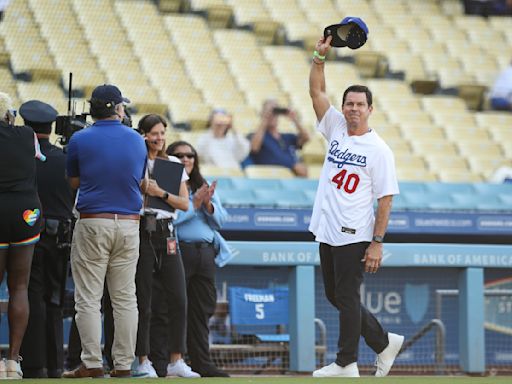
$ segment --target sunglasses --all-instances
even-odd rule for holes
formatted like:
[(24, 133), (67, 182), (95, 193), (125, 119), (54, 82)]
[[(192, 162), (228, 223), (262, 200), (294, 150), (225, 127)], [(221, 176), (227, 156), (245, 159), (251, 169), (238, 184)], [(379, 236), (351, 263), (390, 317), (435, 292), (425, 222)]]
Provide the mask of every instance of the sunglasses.
[(191, 159), (195, 158), (195, 154), (193, 153), (177, 153), (172, 155), (180, 159), (181, 159), (185, 157), (189, 158), (187, 159)]

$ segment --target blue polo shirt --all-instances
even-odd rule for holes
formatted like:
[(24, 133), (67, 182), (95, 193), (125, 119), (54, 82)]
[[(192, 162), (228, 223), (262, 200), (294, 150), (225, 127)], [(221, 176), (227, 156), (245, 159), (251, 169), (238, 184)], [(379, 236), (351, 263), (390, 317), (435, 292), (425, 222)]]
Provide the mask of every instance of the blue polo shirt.
[(260, 151), (256, 153), (251, 153), (250, 156), (254, 164), (277, 165), (286, 166), (284, 167), (292, 168), (298, 161), (296, 153), (297, 142), (298, 138), (297, 135), (289, 133), (281, 134), (280, 139), (278, 140), (268, 132), (265, 133)]
[(137, 132), (115, 120), (101, 120), (73, 135), (67, 149), (67, 173), (69, 177), (80, 177), (80, 190), (77, 205), (77, 210), (82, 213), (101, 213), (138, 214), (142, 206), (142, 195), (140, 191), (140, 181), (144, 178), (147, 154), (146, 146), (143, 139)]

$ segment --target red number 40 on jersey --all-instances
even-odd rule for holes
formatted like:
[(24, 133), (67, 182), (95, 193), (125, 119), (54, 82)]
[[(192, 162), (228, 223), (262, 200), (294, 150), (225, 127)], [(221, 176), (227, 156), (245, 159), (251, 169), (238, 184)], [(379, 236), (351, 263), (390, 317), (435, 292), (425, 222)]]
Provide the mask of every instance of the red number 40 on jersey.
[(337, 174), (332, 178), (332, 182), (337, 185), (337, 189), (341, 189), (343, 187), (344, 191), (350, 194), (355, 192), (360, 180), (359, 176), (356, 174), (349, 174), (347, 177), (347, 170), (343, 169), (342, 171)]

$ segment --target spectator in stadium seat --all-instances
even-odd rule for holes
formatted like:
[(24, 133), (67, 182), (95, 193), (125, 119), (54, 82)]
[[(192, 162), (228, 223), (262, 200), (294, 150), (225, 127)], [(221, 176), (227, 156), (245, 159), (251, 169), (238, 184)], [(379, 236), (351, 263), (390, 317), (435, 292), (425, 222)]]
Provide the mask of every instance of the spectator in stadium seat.
[[(245, 164), (253, 164), (276, 165), (285, 166), (293, 171), (296, 176), (307, 177), (307, 166), (297, 158), (296, 150), (301, 148), (310, 138), (308, 133), (302, 126), (300, 122), (296, 111), (288, 108), (283, 108), (279, 106), (276, 100), (270, 99), (264, 102), (262, 107), (260, 124), (256, 132), (249, 136), (251, 145), (249, 158)], [(278, 128), (278, 116), (283, 115), (290, 119), (296, 127), (298, 134), (286, 133), (281, 133)]]
[(10, 2), (12, 1), (10, 0), (0, 0), (0, 23), (3, 19), (5, 10)]
[(489, 95), (491, 107), (496, 110), (508, 111), (512, 111), (512, 61), (509, 66), (499, 74), (491, 90)]
[(250, 146), (248, 139), (234, 129), (233, 124), (233, 118), (225, 109), (214, 109), (210, 115), (208, 122), (208, 131), (200, 136), (196, 145), (198, 153), (201, 153), (202, 162), (224, 168), (240, 169), (241, 163), (249, 154)]
[(131, 377), (131, 366), (135, 356), (135, 346), (137, 334), (138, 314), (135, 287), (135, 276), (139, 252), (139, 213), (142, 207), (142, 190), (146, 185), (145, 175), (147, 152), (143, 139), (137, 132), (121, 123), (124, 116), (124, 103), (130, 101), (123, 97), (120, 90), (115, 85), (102, 85), (95, 88), (90, 99), (90, 113), (95, 122), (92, 126), (73, 134), (68, 146), (67, 159), (67, 173), (71, 186), (80, 190), (76, 208), (80, 215), (74, 230), (71, 253), (71, 263), (75, 289), (76, 322), (80, 334), (82, 349), (81, 358), (82, 364), (74, 370), (64, 372), (63, 378), (104, 377), (101, 343), (101, 320), (100, 307), (106, 281), (112, 302), (115, 330), (112, 352), (114, 359), (114, 369), (110, 373), (111, 377)]
[[(385, 331), (374, 316), (361, 304), (360, 286), (363, 281), (363, 272), (376, 273), (382, 261), (382, 244), (388, 222), (393, 195), (399, 194), (393, 154), (390, 149), (374, 130), (369, 128), (368, 120), (373, 109), (371, 92), (367, 87), (359, 85), (350, 86), (345, 90), (340, 112), (331, 105), (326, 92), (324, 69), (325, 58), (330, 48), (331, 36), (317, 42), (310, 70), (310, 94), (318, 122), (317, 129), (327, 139), (329, 149), (322, 170), (309, 228), (319, 245), (319, 251), (325, 291), (328, 300), (339, 312), (340, 329), (336, 361), (314, 372), (313, 377), (360, 377), (357, 364), (360, 335), (377, 355), (377, 376), (386, 376), (402, 346), (405, 337)], [(374, 217), (373, 201), (378, 200), (377, 213)]]
[(167, 150), (168, 154), (180, 158), (189, 176), (188, 184), (190, 195), (190, 202), (188, 211), (178, 211), (178, 217), (175, 222), (179, 247), (183, 260), (186, 278), (188, 303), (187, 340), (188, 354), (190, 358), (192, 369), (203, 377), (229, 377), (227, 373), (218, 369), (212, 360), (209, 351), (209, 320), (214, 313), (217, 299), (215, 280), (216, 265), (223, 266), (227, 261), (224, 257), (225, 242), (218, 232), (227, 217), (227, 213), (215, 192), (216, 182), (208, 184), (200, 173), (198, 153), (188, 142), (178, 141), (171, 144)]
[(512, 0), (463, 0), (464, 4), (465, 13), (469, 15), (478, 15), (486, 17), (489, 16), (507, 16), (512, 15)]
[[(150, 352), (150, 341), (151, 307), (153, 280), (159, 280), (163, 289), (163, 299), (167, 304), (167, 316), (171, 333), (169, 338), (163, 338), (169, 341), (169, 352), (165, 359), (166, 363), (174, 367), (173, 376), (192, 378), (201, 376), (191, 370), (185, 363), (182, 358), (186, 350), (186, 339), (187, 305), (185, 275), (182, 259), (179, 254), (174, 239), (174, 250), (169, 249), (169, 243), (174, 236), (175, 229), (173, 223), (177, 216), (176, 212), (148, 207), (144, 207), (141, 219), (140, 234), (140, 254), (137, 266), (136, 278), (137, 300), (139, 312), (139, 323), (137, 337), (136, 352), (139, 362), (137, 370), (139, 374), (145, 374), (155, 379), (157, 375), (148, 356)], [(148, 152), (148, 160), (147, 167), (151, 176), (156, 158), (160, 158), (181, 163), (178, 158), (165, 155), (165, 134), (167, 123), (160, 115), (150, 114), (143, 117), (138, 123), (139, 131), (144, 135)], [(183, 168), (179, 195), (173, 195), (161, 189), (155, 181), (151, 179), (145, 194), (149, 196), (161, 197), (172, 209), (188, 210), (189, 199), (186, 181), (188, 177), (186, 172)]]
[(26, 329), (29, 316), (28, 287), (35, 244), (39, 241), (42, 218), (42, 211), (37, 189), (35, 156), (45, 160), (39, 151), (39, 144), (36, 136), (31, 127), (14, 125), (16, 112), (13, 107), (11, 98), (6, 93), (0, 92), (0, 284), (7, 273), (7, 285), (9, 293), (9, 300), (7, 312), (9, 327), (9, 345), (6, 362), (0, 360), (0, 377), (11, 379), (21, 379), (23, 375), (20, 364), (20, 348)]

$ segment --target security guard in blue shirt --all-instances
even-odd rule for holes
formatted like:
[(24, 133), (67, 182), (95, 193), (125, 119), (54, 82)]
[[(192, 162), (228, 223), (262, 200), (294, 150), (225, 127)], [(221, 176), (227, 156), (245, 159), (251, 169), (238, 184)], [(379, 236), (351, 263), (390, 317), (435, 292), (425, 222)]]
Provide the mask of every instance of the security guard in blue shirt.
[(62, 149), (51, 144), (49, 139), (53, 123), (59, 113), (50, 105), (37, 100), (31, 100), (21, 105), (19, 112), (25, 123), (33, 129), (37, 135), (42, 151), (47, 157), (47, 162), (38, 162), (37, 167), (38, 192), (42, 206), (43, 218), (40, 241), (35, 248), (28, 291), (30, 310), (29, 321), (21, 349), (24, 378), (36, 378), (43, 377), (60, 378), (63, 370), (63, 299), (67, 275), (73, 218), (74, 194), (66, 179), (65, 170), (65, 155)]

